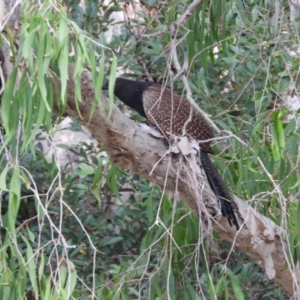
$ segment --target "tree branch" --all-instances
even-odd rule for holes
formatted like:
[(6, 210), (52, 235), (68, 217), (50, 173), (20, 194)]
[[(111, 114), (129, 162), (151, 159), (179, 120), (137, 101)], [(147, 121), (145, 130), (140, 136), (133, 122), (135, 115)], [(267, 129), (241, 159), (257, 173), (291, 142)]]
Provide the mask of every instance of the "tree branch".
[[(199, 167), (191, 158), (179, 155), (175, 158), (169, 154), (165, 144), (162, 140), (149, 135), (144, 129), (121, 113), (115, 105), (109, 118), (109, 103), (106, 97), (102, 95), (103, 109), (97, 108), (90, 119), (90, 115), (94, 98), (94, 92), (90, 74), (86, 69), (82, 75), (81, 81), (82, 101), (79, 105), (81, 116), (77, 113), (74, 95), (74, 81), (70, 79), (68, 85), (67, 114), (77, 119), (79, 123), (88, 128), (100, 144), (105, 148), (113, 163), (134, 173), (144, 177), (150, 181), (159, 185), (167, 191), (173, 194), (178, 192), (180, 199), (188, 205), (205, 224), (212, 224), (214, 230), (218, 231), (222, 239), (233, 242), (235, 246), (245, 253), (258, 265), (266, 271), (267, 276), (278, 284), (289, 294), (293, 296), (294, 284), (299, 284), (300, 274), (299, 268), (292, 271), (287, 267), (288, 261), (286, 254), (287, 245), (286, 241), (287, 233), (270, 220), (257, 212), (245, 202), (235, 196), (235, 201), (238, 207), (238, 219), (243, 225), (237, 234), (234, 227), (229, 226), (227, 220), (220, 213), (217, 201)], [(55, 90), (60, 91), (59, 79), (54, 77)], [(207, 219), (208, 212), (213, 216), (213, 223)], [(72, 78), (73, 68), (69, 67), (69, 78)]]

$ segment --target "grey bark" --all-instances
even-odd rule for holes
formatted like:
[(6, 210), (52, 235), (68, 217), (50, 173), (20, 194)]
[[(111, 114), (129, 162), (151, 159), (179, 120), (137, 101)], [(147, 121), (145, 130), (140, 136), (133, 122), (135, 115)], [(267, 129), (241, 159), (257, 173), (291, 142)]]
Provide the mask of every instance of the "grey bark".
[[(90, 117), (94, 94), (90, 73), (86, 70), (82, 73), (81, 86), (83, 102), (78, 104), (82, 118), (80, 118), (76, 108), (74, 96), (74, 82), (70, 79), (68, 83), (67, 115), (74, 117), (79, 123), (88, 128), (100, 144), (104, 147), (114, 163), (118, 166), (144, 177), (154, 183), (159, 185), (172, 195), (177, 200), (181, 198), (208, 227), (212, 225), (214, 230), (218, 231), (222, 239), (232, 242), (234, 246), (244, 252), (258, 265), (266, 271), (267, 276), (279, 285), (290, 295), (295, 299), (299, 299), (299, 288), (300, 270), (289, 268), (287, 251), (288, 247), (286, 232), (270, 220), (257, 212), (244, 201), (235, 196), (235, 202), (238, 209), (238, 218), (242, 226), (238, 234), (235, 228), (229, 226), (226, 218), (222, 217), (215, 196), (210, 189), (205, 177), (198, 165), (194, 163), (193, 159), (173, 159), (171, 155), (166, 155), (168, 148), (162, 140), (150, 135), (141, 127), (125, 116), (117, 107), (113, 106), (111, 115), (108, 117), (109, 105), (108, 99), (102, 95), (104, 109), (97, 108), (91, 118)], [(55, 90), (59, 90), (59, 78), (54, 78)], [(72, 78), (72, 67), (69, 67), (69, 78)], [(213, 223), (208, 219), (209, 214), (213, 216)]]

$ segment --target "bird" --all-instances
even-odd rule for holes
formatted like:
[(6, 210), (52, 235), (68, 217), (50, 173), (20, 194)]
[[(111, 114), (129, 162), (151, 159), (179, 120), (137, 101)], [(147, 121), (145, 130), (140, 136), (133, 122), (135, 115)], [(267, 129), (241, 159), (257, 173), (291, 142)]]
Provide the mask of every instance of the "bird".
[[(118, 77), (115, 82), (114, 89), (114, 95), (125, 104), (136, 111), (142, 116), (146, 118), (150, 124), (155, 126), (166, 138), (169, 142), (175, 136), (186, 136), (197, 141), (200, 148), (200, 160), (210, 186), (219, 202), (222, 215), (227, 218), (230, 226), (235, 225), (236, 229), (239, 230), (239, 226), (232, 204), (234, 202), (232, 197), (215, 166), (210, 159), (208, 154), (214, 154), (209, 141), (205, 141), (212, 139), (214, 136), (212, 129), (202, 115), (197, 107), (188, 100), (182, 97), (170, 89), (152, 81), (134, 81), (129, 79)], [(108, 90), (108, 82), (102, 86), (102, 90)]]

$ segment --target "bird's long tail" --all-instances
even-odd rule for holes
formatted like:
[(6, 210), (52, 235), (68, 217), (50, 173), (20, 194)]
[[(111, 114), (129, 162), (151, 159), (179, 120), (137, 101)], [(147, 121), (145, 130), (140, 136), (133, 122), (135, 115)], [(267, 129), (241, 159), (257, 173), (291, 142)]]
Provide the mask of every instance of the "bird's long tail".
[(220, 204), (221, 212), (223, 216), (227, 218), (230, 225), (234, 224), (238, 231), (239, 225), (231, 204), (232, 198), (220, 175), (215, 167), (211, 161), (207, 153), (201, 150), (200, 151), (200, 160), (205, 172), (209, 183), (211, 188), (215, 194)]

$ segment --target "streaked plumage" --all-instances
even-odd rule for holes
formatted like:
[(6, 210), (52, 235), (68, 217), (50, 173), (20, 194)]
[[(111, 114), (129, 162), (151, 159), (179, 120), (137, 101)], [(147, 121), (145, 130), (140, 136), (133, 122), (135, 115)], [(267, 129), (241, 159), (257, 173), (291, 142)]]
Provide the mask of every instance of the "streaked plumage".
[[(161, 85), (154, 84), (146, 88), (143, 94), (143, 105), (149, 122), (155, 125), (168, 139), (170, 133), (177, 136), (188, 136), (198, 141), (211, 139), (213, 136), (212, 130), (205, 121), (196, 108), (191, 105), (189, 101), (181, 97), (167, 88), (162, 89)], [(201, 143), (201, 149), (209, 153), (213, 153), (209, 143)]]

